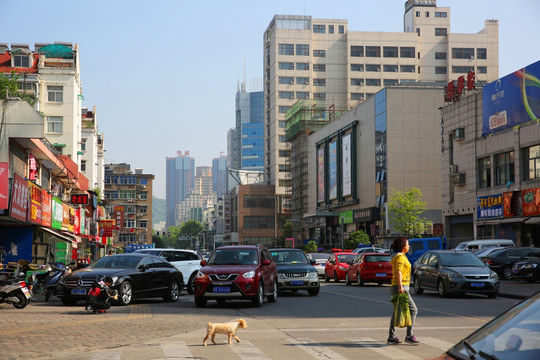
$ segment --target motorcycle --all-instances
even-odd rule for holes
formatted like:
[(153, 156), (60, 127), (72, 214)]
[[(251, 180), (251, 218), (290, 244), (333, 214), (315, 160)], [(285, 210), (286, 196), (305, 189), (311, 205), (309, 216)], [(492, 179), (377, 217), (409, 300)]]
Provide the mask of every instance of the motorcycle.
[(34, 293), (44, 292), (43, 293), (45, 297), (45, 303), (49, 300), (51, 296), (57, 294), (57, 284), (61, 276), (68, 270), (65, 264), (58, 262), (47, 264), (46, 272), (44, 273), (34, 275), (35, 277), (33, 285), (33, 289)]
[(27, 287), (25, 281), (16, 277), (3, 280), (0, 280), (0, 303), (8, 303), (12, 304), (15, 308), (20, 309), (24, 308), (30, 301), (31, 294)]

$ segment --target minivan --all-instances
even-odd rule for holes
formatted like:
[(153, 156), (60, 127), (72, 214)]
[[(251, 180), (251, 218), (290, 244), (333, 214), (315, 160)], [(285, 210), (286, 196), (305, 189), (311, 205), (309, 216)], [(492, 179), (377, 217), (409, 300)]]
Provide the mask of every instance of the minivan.
[(430, 238), (424, 238), (408, 239), (409, 245), (409, 250), (406, 255), (410, 263), (412, 264), (426, 252), (430, 250), (443, 250), (447, 249), (446, 238), (444, 237), (434, 237)]
[(515, 245), (512, 239), (486, 239), (484, 240), (475, 240), (463, 242), (459, 244), (455, 247), (455, 250), (462, 250), (471, 251), (481, 250), (486, 248), (497, 247), (514, 247)]

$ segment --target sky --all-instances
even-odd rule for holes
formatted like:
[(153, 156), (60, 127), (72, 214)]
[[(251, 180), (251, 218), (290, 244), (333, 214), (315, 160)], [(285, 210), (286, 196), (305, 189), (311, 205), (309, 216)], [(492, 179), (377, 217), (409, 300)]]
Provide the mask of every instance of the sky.
[[(211, 166), (212, 159), (227, 154), (227, 132), (235, 124), (235, 95), (239, 83), (246, 80), (247, 91), (262, 91), (263, 53), (263, 35), (274, 15), (307, 15), (322, 19), (347, 19), (349, 31), (402, 32), (405, 0), (230, 0), (226, 1), (120, 0), (57, 0), (53, 1), (31, 0), (24, 1), (0, 0), (0, 43), (21, 43), (30, 45), (31, 50), (35, 43), (69, 42), (79, 45), (80, 69), (84, 100), (82, 105), (92, 109), (95, 105), (99, 132), (104, 134), (106, 163), (129, 163), (132, 169), (141, 168), (145, 174), (154, 174), (154, 196), (165, 198), (166, 157), (175, 157), (178, 151), (189, 151), (198, 166)], [(536, 41), (540, 34), (537, 17), (540, 12), (540, 0), (437, 0), (437, 6), (450, 7), (451, 33), (475, 33), (483, 29), (486, 19), (499, 19), (499, 74), (500, 78), (540, 59), (540, 48)]]

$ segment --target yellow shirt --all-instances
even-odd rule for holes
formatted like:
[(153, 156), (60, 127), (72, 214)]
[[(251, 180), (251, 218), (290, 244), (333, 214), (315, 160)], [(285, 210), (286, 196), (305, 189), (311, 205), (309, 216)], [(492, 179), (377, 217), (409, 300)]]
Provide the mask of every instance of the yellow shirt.
[(399, 253), (393, 257), (391, 261), (393, 275), (391, 285), (399, 285), (398, 282), (397, 272), (401, 272), (402, 282), (402, 286), (408, 286), (410, 283), (411, 269), (411, 265), (408, 259), (404, 253)]

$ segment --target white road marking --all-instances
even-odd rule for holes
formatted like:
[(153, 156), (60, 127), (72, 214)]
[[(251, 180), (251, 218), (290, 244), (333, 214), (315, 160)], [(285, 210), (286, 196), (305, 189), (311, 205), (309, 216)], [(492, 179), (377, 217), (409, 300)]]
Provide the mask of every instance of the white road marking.
[(230, 347), (232, 351), (236, 353), (241, 359), (250, 360), (255, 360), (272, 359), (264, 353), (250, 342), (246, 340), (241, 340), (241, 342), (237, 344), (236, 340), (232, 339), (233, 343)]
[(421, 342), (431, 346), (434, 347), (438, 348), (444, 351), (446, 351), (455, 345), (455, 344), (444, 341), (436, 338), (430, 337), (421, 337), (423, 338), (419, 339)]
[(362, 346), (364, 348), (369, 349), (382, 355), (390, 359), (411, 360), (421, 360), (422, 358), (412, 354), (400, 349), (401, 345), (387, 345), (385, 341), (376, 340), (371, 338), (358, 338), (354, 339), (346, 339), (348, 340)]
[(326, 347), (308, 338), (297, 338), (299, 339), (291, 338), (286, 339), (291, 343), (295, 345), (306, 352), (310, 355), (317, 359), (347, 360), (348, 359)]
[(177, 358), (175, 359), (182, 358), (186, 358), (184, 359), (192, 358), (192, 355), (185, 342), (183, 341), (170, 341), (166, 342), (161, 342), (160, 346), (163, 353), (164, 359)]
[(119, 360), (121, 359), (122, 351), (109, 351), (105, 352), (97, 352), (93, 354), (90, 358), (90, 360)]

